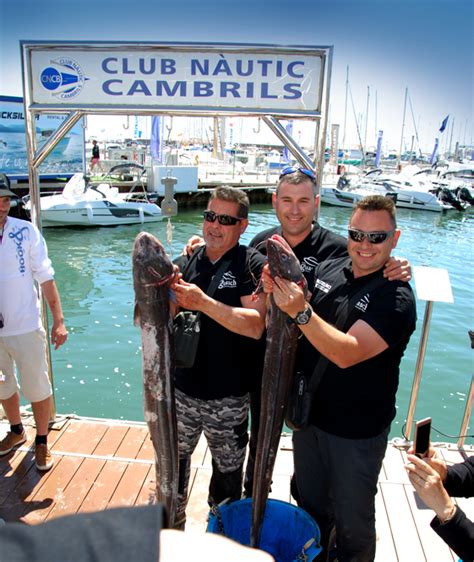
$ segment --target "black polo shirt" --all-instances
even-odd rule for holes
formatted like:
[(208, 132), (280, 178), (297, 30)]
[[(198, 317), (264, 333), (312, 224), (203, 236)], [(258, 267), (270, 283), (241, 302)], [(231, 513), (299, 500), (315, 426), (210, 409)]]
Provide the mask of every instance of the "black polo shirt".
[[(343, 237), (334, 233), (314, 222), (312, 229), (308, 236), (292, 249), (300, 263), (302, 271), (308, 283), (308, 289), (310, 293), (314, 290), (314, 272), (317, 266), (322, 262), (330, 258), (334, 258), (343, 256), (347, 256), (347, 240)], [(252, 391), (256, 391), (260, 388), (264, 359), (266, 340), (265, 334), (260, 340), (260, 344), (256, 352), (256, 359), (254, 365), (255, 374), (252, 379), (253, 383)], [(264, 255), (266, 255), (266, 240), (275, 234), (282, 235), (281, 226), (276, 226), (265, 230), (259, 233), (250, 241), (249, 246), (256, 249)]]
[[(399, 381), (399, 365), (410, 337), (416, 326), (416, 302), (410, 285), (404, 282), (387, 280), (363, 296), (348, 313), (348, 321), (343, 329), (344, 333), (359, 319), (365, 320), (385, 341), (389, 347), (377, 356), (343, 370), (330, 361), (313, 400), (311, 423), (323, 430), (345, 438), (366, 438), (378, 435), (389, 425), (395, 416), (395, 399)], [(340, 302), (355, 295), (375, 276), (383, 277), (383, 270), (354, 280), (350, 258), (339, 258), (322, 263), (316, 270), (316, 281), (311, 303), (318, 315), (331, 324), (336, 322), (335, 313)], [(302, 336), (297, 353), (297, 369), (311, 374), (321, 354)]]
[[(311, 231), (305, 239), (301, 241), (298, 245), (292, 248), (301, 265), (303, 273), (307, 279), (309, 292), (312, 292), (314, 285), (314, 271), (319, 264), (328, 259), (347, 256), (347, 240), (343, 237), (334, 233), (315, 222)], [(266, 246), (265, 241), (274, 234), (281, 234), (281, 226), (268, 229), (257, 234), (251, 241), (249, 246), (257, 249), (266, 256)]]
[[(201, 332), (196, 359), (192, 369), (176, 369), (175, 384), (178, 389), (192, 397), (209, 400), (233, 396), (241, 396), (249, 392), (253, 369), (253, 357), (257, 344), (257, 340), (236, 334), (225, 328), (204, 314), (201, 314)], [(186, 265), (189, 260), (186, 256), (181, 256), (174, 261), (184, 273), (183, 280), (195, 284), (206, 292), (213, 276), (223, 261), (230, 259), (231, 263), (224, 273), (218, 286), (213, 295), (214, 299), (232, 307), (241, 307), (241, 297), (251, 295), (258, 284), (265, 259), (257, 250), (240, 245), (236, 245), (214, 264), (206, 257), (204, 249), (196, 250), (200, 253)]]

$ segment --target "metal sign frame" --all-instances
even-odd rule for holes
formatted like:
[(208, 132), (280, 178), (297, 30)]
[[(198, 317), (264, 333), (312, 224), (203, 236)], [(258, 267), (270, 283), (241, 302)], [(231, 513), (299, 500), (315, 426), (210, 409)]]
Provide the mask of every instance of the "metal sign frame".
[[(300, 164), (316, 171), (318, 192), (321, 186), (327, 125), (333, 50), (333, 46), (282, 46), (263, 44), (144, 42), (76, 42), (21, 41), (22, 75), (25, 110), (32, 220), (41, 227), (38, 167), (66, 133), (85, 115), (158, 115), (202, 117), (231, 116), (259, 116), (289, 150)], [(118, 82), (135, 79), (137, 61), (142, 60), (142, 75), (154, 65), (155, 71), (161, 60), (174, 61), (177, 76), (189, 79), (193, 74), (206, 73), (205, 61), (211, 61), (205, 78), (219, 80), (228, 76), (240, 60), (243, 83), (249, 84), (248, 74), (251, 62), (256, 75), (255, 84), (262, 90), (262, 79), (267, 80), (263, 93), (269, 97), (267, 107), (262, 99), (239, 106), (219, 103), (199, 106), (195, 103), (164, 103), (162, 99), (144, 94), (145, 76), (140, 76), (139, 101), (115, 100), (115, 93), (108, 99), (94, 102), (89, 93), (86, 97), (87, 102), (81, 101), (90, 85), (97, 85), (101, 71)], [(283, 119), (309, 119), (315, 122), (314, 160), (310, 159), (279, 121)], [(37, 145), (34, 124), (35, 114), (56, 113), (68, 114), (64, 121), (42, 146)], [(284, 89), (283, 79), (288, 75), (295, 80), (301, 79), (301, 98), (295, 96), (296, 82)], [(235, 92), (228, 84), (229, 80), (225, 80), (224, 94)], [(280, 89), (278, 94), (270, 94), (270, 86)], [(296, 100), (284, 100), (285, 92)], [(184, 69), (179, 68), (178, 61), (183, 61)], [(178, 91), (170, 86), (167, 93)], [(313, 101), (311, 107), (306, 106), (308, 99)], [(317, 86), (317, 91), (313, 93), (310, 88)], [(231, 82), (239, 83), (233, 75)]]
[[(216, 117), (223, 116), (260, 117), (288, 149), (301, 165), (316, 172), (316, 182), (318, 194), (321, 186), (329, 103), (333, 47), (259, 45), (222, 43), (169, 43), (73, 42), (20, 41), (29, 183), (32, 222), (41, 229), (39, 178), (38, 168), (48, 155), (75, 124), (85, 115), (154, 115)], [(279, 121), (283, 119), (306, 119), (315, 121), (314, 160), (310, 159)], [(36, 114), (66, 113), (66, 118), (44, 144), (38, 147), (35, 129)], [(153, 94), (146, 74), (158, 66), (162, 71), (155, 85), (156, 90), (168, 95), (190, 91), (187, 82), (192, 81), (192, 103), (187, 103), (187, 95), (180, 104)], [(116, 98), (116, 84), (125, 85), (143, 103)], [(207, 93), (213, 90), (225, 95), (214, 95), (212, 104), (204, 104), (195, 93)], [(170, 85), (165, 78), (171, 67), (180, 80)], [(93, 87), (105, 72), (107, 79), (95, 96)], [(43, 324), (48, 333), (46, 307), (43, 300), (42, 313)], [(141, 78), (135, 81), (136, 65), (137, 59)], [(49, 352), (49, 378), (53, 379), (51, 360)], [(53, 398), (51, 420), (55, 418), (55, 407)], [(198, 81), (193, 77), (199, 74), (207, 79)], [(236, 72), (244, 80), (241, 84), (235, 77)], [(294, 81), (284, 84), (284, 79), (288, 76)], [(226, 98), (227, 94), (234, 96), (231, 104)], [(248, 77), (253, 71), (255, 75), (253, 83)], [(252, 102), (255, 91), (261, 94)], [(244, 91), (246, 98), (235, 96)], [(104, 96), (108, 91), (110, 97), (104, 100)], [(304, 73), (306, 62), (309, 70)], [(99, 65), (101, 55), (105, 57)]]

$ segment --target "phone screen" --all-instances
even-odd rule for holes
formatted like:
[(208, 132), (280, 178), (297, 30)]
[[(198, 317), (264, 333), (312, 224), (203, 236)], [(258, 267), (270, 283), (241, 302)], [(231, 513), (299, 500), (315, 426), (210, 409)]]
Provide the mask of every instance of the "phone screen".
[(416, 423), (415, 437), (414, 444), (414, 448), (415, 454), (421, 458), (426, 456), (429, 448), (430, 440), (431, 418), (427, 418)]

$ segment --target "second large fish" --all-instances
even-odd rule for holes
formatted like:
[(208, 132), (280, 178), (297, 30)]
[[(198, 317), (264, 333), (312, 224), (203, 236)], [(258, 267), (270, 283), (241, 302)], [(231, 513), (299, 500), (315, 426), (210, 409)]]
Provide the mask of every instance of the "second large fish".
[[(260, 422), (258, 437), (252, 497), (253, 498), (252, 511), (251, 546), (258, 547), (261, 527), (269, 491), (281, 433), (290, 386), (293, 374), (297, 341), (300, 332), (297, 326), (275, 303), (271, 295), (267, 315), (267, 337), (262, 382)], [(267, 254), (271, 277), (279, 277), (293, 281), (306, 287), (306, 282), (301, 270), (300, 263), (286, 241), (278, 235), (273, 235), (267, 242)]]
[(144, 401), (145, 419), (147, 423), (155, 452), (156, 486), (157, 500), (166, 506), (170, 527), (174, 526), (177, 500), (178, 478), (178, 445), (173, 376), (174, 372), (174, 357), (173, 324), (169, 305), (168, 288), (174, 276), (173, 265), (167, 256), (160, 241), (150, 234), (143, 232), (136, 237), (132, 256), (134, 285), (136, 306), (135, 322), (141, 326)]

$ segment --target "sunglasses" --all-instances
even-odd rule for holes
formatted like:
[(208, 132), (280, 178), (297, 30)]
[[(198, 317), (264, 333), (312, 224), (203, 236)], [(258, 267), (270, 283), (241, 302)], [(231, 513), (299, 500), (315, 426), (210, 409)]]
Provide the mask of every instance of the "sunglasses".
[(220, 225), (227, 226), (231, 226), (235, 225), (243, 219), (224, 214), (217, 214), (213, 211), (207, 210), (203, 213), (204, 220), (208, 222), (214, 223), (217, 219)]
[(284, 168), (281, 171), (279, 178), (280, 179), (287, 175), (294, 173), (299, 172), (305, 175), (309, 178), (310, 178), (312, 182), (316, 183), (316, 177), (314, 173), (310, 169), (299, 167), (292, 166), (288, 166)]
[(362, 242), (366, 238), (370, 244), (380, 244), (386, 241), (390, 237), (394, 234), (394, 230), (386, 232), (386, 231), (365, 232), (354, 228), (349, 228), (348, 231), (349, 237), (352, 241), (357, 242)]

